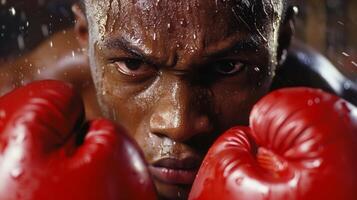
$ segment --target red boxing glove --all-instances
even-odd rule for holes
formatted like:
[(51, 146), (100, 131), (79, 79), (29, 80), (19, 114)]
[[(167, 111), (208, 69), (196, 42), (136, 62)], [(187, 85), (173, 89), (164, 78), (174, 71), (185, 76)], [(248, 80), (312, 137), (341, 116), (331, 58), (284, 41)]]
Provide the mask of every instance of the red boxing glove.
[(277, 90), (263, 99), (253, 108), (250, 119), (251, 127), (237, 127), (228, 131), (218, 139), (209, 151), (200, 169), (190, 194), (189, 200), (207, 200), (211, 199), (230, 200), (340, 200), (357, 200), (357, 144), (356, 140), (357, 126), (356, 108), (337, 97), (318, 90), (303, 88)]
[(118, 128), (110, 122), (105, 120), (97, 120), (83, 126), (83, 106), (79, 96), (75, 94), (71, 86), (58, 81), (44, 81), (33, 83), (8, 94), (0, 99), (0, 200), (85, 200), (156, 199), (155, 190), (141, 153), (137, 150), (137, 146)]

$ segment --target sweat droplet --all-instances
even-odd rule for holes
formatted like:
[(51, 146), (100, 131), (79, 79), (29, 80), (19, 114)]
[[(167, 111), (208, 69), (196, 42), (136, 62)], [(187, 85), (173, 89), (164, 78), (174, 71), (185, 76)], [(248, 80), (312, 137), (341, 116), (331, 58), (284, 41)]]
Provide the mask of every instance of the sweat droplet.
[(19, 178), (23, 173), (23, 170), (21, 168), (17, 168), (15, 169), (10, 172), (10, 176), (15, 179)]
[(350, 55), (348, 53), (344, 52), (342, 52), (342, 55), (346, 57), (349, 57)]
[(351, 64), (356, 67), (357, 67), (357, 62), (353, 61), (351, 61)]
[(315, 98), (314, 101), (315, 104), (319, 104), (321, 100), (319, 99), (321, 98)]
[(9, 10), (10, 14), (14, 16), (16, 15), (16, 11), (14, 7), (11, 7)]
[(185, 20), (180, 20), (180, 25), (184, 25), (185, 24)]
[(42, 25), (41, 26), (41, 30), (44, 37), (47, 37), (49, 34), (48, 26), (44, 24)]
[(15, 143), (20, 144), (24, 142), (26, 138), (26, 136), (23, 132), (22, 134), (15, 135), (17, 136), (14, 138)]
[(345, 90), (349, 90), (350, 89), (352, 85), (350, 81), (348, 81), (344, 83), (343, 86)]
[(312, 106), (314, 104), (314, 100), (310, 100), (312, 99), (308, 100), (307, 104), (309, 105), (307, 106)]
[(25, 44), (24, 39), (22, 35), (18, 35), (17, 40), (19, 49), (22, 50), (26, 49), (25, 48)]
[(145, 182), (146, 181), (142, 178), (141, 179), (140, 177), (139, 182), (142, 186)]
[(240, 178), (235, 179), (235, 183), (238, 185), (241, 185), (244, 179), (245, 178), (240, 177)]
[(2, 119), (6, 117), (6, 112), (4, 110), (0, 110), (0, 119)]

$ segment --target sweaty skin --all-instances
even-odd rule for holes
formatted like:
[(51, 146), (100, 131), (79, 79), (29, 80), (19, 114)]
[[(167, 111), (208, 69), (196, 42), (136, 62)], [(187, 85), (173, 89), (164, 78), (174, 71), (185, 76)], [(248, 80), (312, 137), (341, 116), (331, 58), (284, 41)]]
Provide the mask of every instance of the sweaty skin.
[(291, 35), (290, 18), (282, 20), (282, 2), (278, 0), (247, 1), (235, 0), (182, 0), (178, 1), (158, 0), (85, 0), (85, 13), (78, 7), (73, 7), (77, 18), (78, 36), (89, 54), (91, 70), (101, 108), (105, 116), (124, 126), (141, 147), (150, 166), (157, 190), (163, 199), (186, 199), (197, 170), (208, 148), (221, 132), (237, 124), (247, 124), (249, 113), (255, 102), (268, 91), (283, 50), (287, 48)]

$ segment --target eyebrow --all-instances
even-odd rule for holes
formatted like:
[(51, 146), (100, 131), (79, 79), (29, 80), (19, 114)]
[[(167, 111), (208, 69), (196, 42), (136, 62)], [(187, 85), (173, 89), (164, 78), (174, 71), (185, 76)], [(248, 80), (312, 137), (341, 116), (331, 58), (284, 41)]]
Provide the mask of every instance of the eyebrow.
[(128, 40), (123, 37), (115, 37), (104, 41), (104, 46), (110, 50), (122, 50), (134, 57), (143, 61), (148, 64), (156, 66), (160, 66), (165, 64), (164, 63), (159, 61), (153, 57), (150, 53), (145, 53), (145, 49), (150, 49), (145, 47), (145, 45), (141, 45), (141, 49), (139, 44), (138, 46), (136, 42)]
[(125, 38), (121, 37), (117, 37), (115, 38), (111, 38), (109, 39), (104, 41), (104, 46), (110, 50), (119, 50), (117, 49), (123, 50), (132, 55), (139, 58), (143, 58), (145, 57), (144, 53), (140, 53), (143, 52), (143, 51), (138, 48), (137, 45), (134, 45), (134, 42), (126, 40)]
[[(226, 39), (217, 43), (210, 45), (205, 49), (203, 53), (203, 57), (209, 58), (210, 57), (215, 58), (213, 57), (218, 57), (226, 55), (233, 51), (242, 51), (240, 50), (249, 51), (254, 51), (260, 48), (261, 45), (265, 43), (261, 36), (255, 35), (251, 36), (247, 39), (242, 39), (240, 36), (234, 35)], [(140, 59), (149, 64), (160, 66), (164, 63), (159, 62), (155, 59), (149, 54), (144, 52), (145, 47), (140, 48), (134, 41), (130, 41), (122, 37), (117, 37), (115, 38), (111, 38), (104, 41), (104, 46), (110, 50), (122, 50), (128, 53), (134, 57)]]
[(214, 44), (207, 47), (204, 53), (205, 58), (206, 57), (217, 57), (228, 54), (229, 52), (236, 51), (243, 51), (241, 50), (250, 51), (254, 51), (260, 49), (262, 45), (266, 43), (264, 39), (263, 40), (261, 36), (257, 35), (250, 36), (249, 38), (242, 38), (239, 36), (234, 35), (230, 37), (229, 37), (223, 41), (219, 41), (219, 42)]

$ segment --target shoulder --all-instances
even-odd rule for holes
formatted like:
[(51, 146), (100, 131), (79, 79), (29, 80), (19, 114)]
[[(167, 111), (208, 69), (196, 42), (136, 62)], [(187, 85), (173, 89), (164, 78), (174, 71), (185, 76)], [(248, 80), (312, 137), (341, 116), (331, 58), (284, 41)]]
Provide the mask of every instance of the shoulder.
[(285, 87), (304, 86), (323, 89), (328, 92), (336, 94), (348, 100), (357, 106), (357, 82), (347, 77), (338, 70), (330, 61), (317, 51), (298, 41), (294, 41), (290, 49), (289, 50), (287, 58), (285, 62), (277, 71), (275, 79), (273, 83), (272, 90)]

